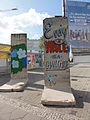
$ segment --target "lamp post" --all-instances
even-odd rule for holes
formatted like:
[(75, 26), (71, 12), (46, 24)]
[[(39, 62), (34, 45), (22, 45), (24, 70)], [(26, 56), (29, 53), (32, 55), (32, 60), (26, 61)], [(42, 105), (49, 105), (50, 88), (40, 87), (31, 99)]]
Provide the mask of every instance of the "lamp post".
[(0, 12), (5, 12), (18, 10), (17, 8), (14, 8), (10, 9), (0, 10)]

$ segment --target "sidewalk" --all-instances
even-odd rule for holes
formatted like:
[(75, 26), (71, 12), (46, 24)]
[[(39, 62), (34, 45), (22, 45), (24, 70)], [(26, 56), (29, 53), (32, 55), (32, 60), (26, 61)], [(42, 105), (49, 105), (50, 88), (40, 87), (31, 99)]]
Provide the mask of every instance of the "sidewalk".
[(77, 103), (75, 107), (69, 107), (51, 106), (43, 106), (41, 103), (41, 97), (44, 86), (44, 78), (43, 74), (29, 73), (29, 80), (28, 85), (23, 92), (10, 92), (6, 93), (0, 92), (0, 120), (89, 120), (90, 118), (90, 63), (85, 64), (85, 63), (83, 64), (77, 64), (71, 67), (70, 69), (71, 73), (70, 74), (71, 84), (74, 96), (75, 96)]

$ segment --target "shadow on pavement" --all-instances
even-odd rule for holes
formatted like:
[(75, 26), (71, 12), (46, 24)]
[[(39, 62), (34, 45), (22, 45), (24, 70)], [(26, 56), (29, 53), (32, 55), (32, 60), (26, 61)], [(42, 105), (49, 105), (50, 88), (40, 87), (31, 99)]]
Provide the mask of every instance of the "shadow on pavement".
[[(44, 89), (44, 85), (39, 82), (42, 82), (44, 79), (44, 75), (40, 74), (28, 74), (28, 80), (29, 78), (28, 82), (27, 87), (32, 87), (33, 88), (40, 89)], [(30, 90), (27, 88), (26, 88), (26, 90)]]
[(73, 88), (72, 90), (76, 100), (76, 106), (74, 107), (79, 108), (83, 108), (84, 106), (84, 102), (86, 102), (90, 103), (90, 92), (86, 91), (74, 90)]
[(1, 86), (10, 81), (11, 77), (10, 74), (0, 74), (0, 86)]
[(34, 83), (39, 81), (44, 80), (44, 75), (42, 74), (35, 74), (29, 73), (28, 76), (29, 82)]
[(28, 86), (24, 89), (28, 90), (32, 90), (27, 87), (35, 88), (36, 90), (41, 89), (43, 90), (44, 89), (44, 85), (36, 84), (29, 83), (31, 84), (27, 85)]

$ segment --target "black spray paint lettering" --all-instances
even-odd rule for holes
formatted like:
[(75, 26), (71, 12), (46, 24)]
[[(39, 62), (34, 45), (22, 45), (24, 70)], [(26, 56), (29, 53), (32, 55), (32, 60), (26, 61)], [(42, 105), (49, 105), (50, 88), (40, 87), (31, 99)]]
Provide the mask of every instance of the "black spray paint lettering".
[(61, 63), (61, 60), (56, 60), (54, 61), (46, 61), (46, 70), (64, 70), (69, 68), (69, 61), (62, 61)]
[(53, 25), (53, 21), (51, 21), (46, 24), (45, 25), (45, 31), (44, 35), (46, 39), (49, 39), (53, 37), (53, 35), (48, 35), (48, 34), (51, 30), (51, 26)]
[(67, 29), (65, 28), (61, 28), (59, 29), (54, 31), (53, 34), (54, 32), (54, 37), (57, 38), (58, 38), (63, 35), (65, 37), (67, 34)]
[[(53, 33), (51, 32), (51, 28), (52, 25), (54, 24), (53, 21), (49, 21), (49, 22), (45, 24), (45, 31), (44, 35), (46, 39), (51, 39), (53, 36), (54, 34), (54, 38), (58, 38), (63, 35), (64, 38), (63, 37), (63, 41), (65, 37), (67, 34), (67, 28), (63, 27), (64, 28), (60, 28), (58, 29), (53, 31)], [(50, 31), (51, 33), (50, 35)]]

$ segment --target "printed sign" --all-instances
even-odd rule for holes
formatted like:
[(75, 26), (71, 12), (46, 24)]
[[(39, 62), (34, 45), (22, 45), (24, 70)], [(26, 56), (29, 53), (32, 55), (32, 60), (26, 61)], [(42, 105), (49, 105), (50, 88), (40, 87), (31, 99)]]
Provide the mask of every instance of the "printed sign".
[(69, 22), (69, 26), (70, 40), (71, 46), (74, 48), (90, 48), (90, 2), (77, 1), (67, 0), (66, 1), (66, 15), (68, 18)]

